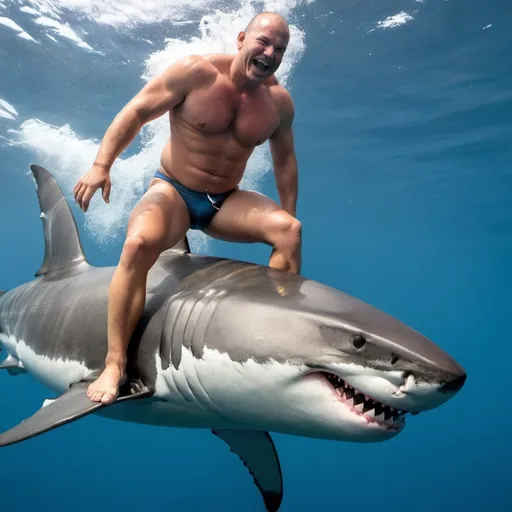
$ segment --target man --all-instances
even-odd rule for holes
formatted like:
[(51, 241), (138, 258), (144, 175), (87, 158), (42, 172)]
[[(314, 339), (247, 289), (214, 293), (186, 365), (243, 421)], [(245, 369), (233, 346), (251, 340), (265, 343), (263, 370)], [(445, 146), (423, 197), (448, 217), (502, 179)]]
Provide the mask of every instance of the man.
[[(297, 167), (292, 130), (294, 107), (289, 93), (277, 83), (274, 74), (280, 65), (289, 40), (289, 29), (284, 19), (276, 13), (261, 13), (237, 37), (237, 55), (190, 56), (171, 65), (165, 72), (148, 83), (118, 114), (106, 132), (92, 168), (78, 181), (73, 192), (78, 205), (86, 212), (94, 192), (101, 187), (104, 201), (109, 202), (111, 183), (109, 173), (113, 162), (133, 140), (144, 124), (168, 112), (172, 130), (161, 156), (160, 168), (130, 216), (126, 239), (109, 288), (108, 307), (108, 351), (104, 372), (89, 386), (87, 394), (91, 400), (112, 403), (117, 398), (120, 385), (126, 381), (126, 362), (128, 343), (144, 309), (147, 274), (161, 253), (184, 237), (188, 229), (200, 229), (212, 237), (234, 242), (264, 242), (272, 247), (269, 267), (300, 273), (301, 257), (301, 223), (296, 219), (297, 183)], [(238, 189), (247, 162), (255, 147), (269, 139), (281, 207), (260, 193)]]

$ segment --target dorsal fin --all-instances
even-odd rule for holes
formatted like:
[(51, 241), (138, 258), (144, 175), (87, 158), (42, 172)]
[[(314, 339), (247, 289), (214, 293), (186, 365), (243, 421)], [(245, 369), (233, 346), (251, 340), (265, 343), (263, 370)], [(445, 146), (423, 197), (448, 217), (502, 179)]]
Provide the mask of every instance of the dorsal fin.
[(190, 248), (187, 236), (184, 236), (177, 244), (163, 252), (162, 254), (179, 253), (190, 253)]
[(46, 275), (57, 271), (70, 270), (84, 263), (88, 263), (83, 251), (74, 217), (61, 189), (52, 175), (40, 165), (31, 164), (30, 169), (34, 176), (37, 186), (37, 193), (39, 201), (44, 232), (45, 244), (45, 253), (43, 262), (35, 276)]
[(190, 247), (186, 234), (178, 243), (171, 247), (163, 251), (159, 256), (156, 262), (161, 265), (165, 265), (167, 261), (168, 261), (177, 255), (182, 254), (187, 254), (191, 252)]

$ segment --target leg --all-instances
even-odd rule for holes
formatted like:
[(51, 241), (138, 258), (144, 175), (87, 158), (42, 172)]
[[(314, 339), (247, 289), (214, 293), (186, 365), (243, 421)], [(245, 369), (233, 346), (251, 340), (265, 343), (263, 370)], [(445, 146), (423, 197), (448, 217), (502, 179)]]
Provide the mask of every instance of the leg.
[(271, 267), (295, 273), (300, 273), (301, 261), (301, 223), (295, 218), (279, 207), (276, 203), (260, 193), (250, 191), (238, 190), (228, 197), (205, 232), (212, 237), (228, 241), (239, 242), (265, 242), (273, 247), (269, 263)]
[(105, 369), (96, 381), (89, 386), (87, 394), (92, 401), (100, 401), (104, 403), (112, 403), (117, 398), (119, 386), (125, 381), (126, 354), (130, 338), (142, 314), (145, 302), (147, 274), (162, 251), (175, 244), (185, 235), (189, 225), (189, 215), (184, 202), (172, 186), (162, 181), (158, 180), (153, 183), (134, 209), (129, 219), (127, 235), (118, 265), (110, 282), (108, 302), (108, 350)]

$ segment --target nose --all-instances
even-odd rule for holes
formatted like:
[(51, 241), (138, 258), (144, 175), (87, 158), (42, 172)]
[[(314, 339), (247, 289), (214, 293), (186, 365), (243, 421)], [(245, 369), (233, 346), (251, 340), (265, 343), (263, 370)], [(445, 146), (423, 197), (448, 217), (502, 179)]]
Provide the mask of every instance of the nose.
[(464, 373), (453, 380), (442, 385), (439, 391), (444, 394), (456, 394), (463, 386), (468, 376)]
[(274, 50), (272, 46), (267, 46), (264, 51), (265, 56), (269, 58), (273, 56), (274, 52)]

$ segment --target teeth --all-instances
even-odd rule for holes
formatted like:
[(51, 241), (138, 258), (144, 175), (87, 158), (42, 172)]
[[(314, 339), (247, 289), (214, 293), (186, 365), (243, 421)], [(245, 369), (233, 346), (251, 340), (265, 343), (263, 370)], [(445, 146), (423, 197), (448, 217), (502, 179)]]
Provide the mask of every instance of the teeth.
[[(331, 374), (327, 374), (327, 377), (341, 398), (346, 402), (347, 406), (351, 408), (356, 412), (367, 416), (387, 425), (392, 425), (398, 421), (403, 421), (407, 411), (388, 406), (378, 401), (375, 401), (367, 395), (362, 393), (338, 376)], [(256, 59), (259, 63), (266, 64), (262, 61)]]
[(374, 416), (377, 421), (383, 421), (385, 420), (385, 416), (384, 413), (379, 414), (378, 416)]

